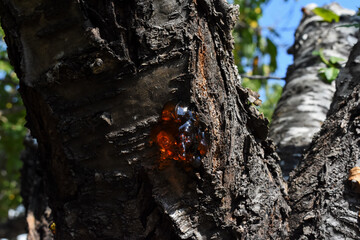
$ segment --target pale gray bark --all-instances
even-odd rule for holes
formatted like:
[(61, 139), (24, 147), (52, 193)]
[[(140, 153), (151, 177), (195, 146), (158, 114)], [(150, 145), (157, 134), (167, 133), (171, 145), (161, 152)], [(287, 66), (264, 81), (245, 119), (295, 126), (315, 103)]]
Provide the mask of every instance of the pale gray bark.
[(269, 135), (274, 141), (278, 148), (278, 152), (281, 159), (281, 165), (285, 178), (289, 176), (290, 171), (294, 169), (298, 163), (304, 150), (308, 147), (314, 134), (318, 132), (325, 119), (332, 100), (335, 89), (335, 83), (329, 84), (320, 79), (318, 75), (319, 69), (327, 66), (318, 58), (320, 57), (311, 55), (313, 51), (323, 49), (324, 54), (327, 59), (332, 56), (343, 58), (342, 64), (345, 65), (351, 48), (357, 41), (357, 27), (340, 27), (341, 25), (354, 23), (358, 22), (359, 17), (353, 16), (356, 12), (340, 7), (337, 3), (333, 3), (324, 7), (330, 9), (342, 17), (338, 23), (331, 23), (325, 22), (310, 10), (315, 7), (312, 3), (303, 9), (304, 15), (298, 28), (295, 35), (295, 43), (290, 50), (294, 57), (294, 62), (288, 69), (285, 86), (280, 100), (274, 113)]

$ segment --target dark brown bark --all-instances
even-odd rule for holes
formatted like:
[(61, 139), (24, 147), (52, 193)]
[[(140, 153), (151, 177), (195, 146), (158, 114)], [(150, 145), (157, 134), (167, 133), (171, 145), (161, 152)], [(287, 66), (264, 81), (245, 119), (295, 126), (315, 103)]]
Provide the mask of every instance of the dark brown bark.
[[(0, 5), (2, 20), (11, 60), (20, 79), (21, 91), (27, 110), (28, 126), (38, 141), (41, 167), (47, 181), (46, 188), (56, 225), (56, 239), (276, 239), (285, 238), (288, 230), (287, 219), (289, 209), (284, 198), (287, 194), (273, 146), (266, 140), (267, 126), (255, 107), (248, 104), (249, 92), (240, 87), (232, 59), (231, 28), (236, 18), (236, 9), (222, 0), (172, 1), (167, 0), (109, 1), (14, 1), (2, 0)], [(207, 129), (209, 148), (198, 167), (186, 169), (175, 161), (164, 169), (158, 169), (159, 149), (149, 143), (151, 129), (157, 124), (162, 107), (170, 100), (184, 103), (195, 109), (200, 120)]]
[(25, 138), (24, 143), (25, 149), (22, 153), (21, 158), (23, 165), (21, 173), (21, 195), (23, 199), (23, 204), (26, 210), (25, 216), (27, 225), (28, 240), (35, 240), (39, 239), (48, 240), (53, 239), (53, 235), (50, 230), (49, 227), (52, 221), (51, 210), (48, 206), (48, 198), (45, 189), (45, 184), (46, 178), (45, 173), (41, 167), (39, 159), (38, 146), (37, 141), (28, 134)]

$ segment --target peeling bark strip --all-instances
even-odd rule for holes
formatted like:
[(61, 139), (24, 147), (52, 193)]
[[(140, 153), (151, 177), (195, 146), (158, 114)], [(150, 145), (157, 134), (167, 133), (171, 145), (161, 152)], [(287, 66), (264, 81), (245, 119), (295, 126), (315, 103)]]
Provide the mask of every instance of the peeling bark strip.
[[(360, 89), (359, 80), (360, 76), (359, 65), (357, 61), (360, 55), (360, 46), (359, 42), (353, 48), (344, 71), (351, 73), (346, 86), (354, 86), (352, 93), (348, 94), (347, 98), (342, 101), (335, 101), (330, 110), (331, 114), (322, 126), (320, 134), (313, 141), (309, 149), (299, 167), (290, 181), (289, 193), (292, 212), (290, 224), (293, 228), (292, 239), (360, 239), (360, 220), (359, 216), (360, 206), (360, 198), (354, 185), (349, 179), (350, 170), (360, 166), (360, 112), (359, 108), (360, 100)], [(336, 80), (338, 85), (342, 85), (343, 78), (340, 77)], [(339, 88), (335, 95), (339, 96), (339, 92), (343, 93), (345, 89)], [(349, 92), (349, 88), (345, 91)]]
[(325, 120), (328, 111), (335, 91), (335, 84), (329, 84), (322, 81), (318, 75), (319, 69), (326, 67), (318, 56), (313, 56), (312, 52), (322, 48), (326, 59), (333, 57), (338, 57), (345, 60), (341, 63), (345, 65), (351, 48), (357, 41), (357, 27), (339, 27), (342, 25), (355, 23), (359, 21), (359, 17), (354, 15), (354, 11), (340, 7), (337, 3), (333, 3), (324, 7), (333, 11), (341, 17), (339, 23), (331, 23), (325, 22), (311, 11), (315, 6), (311, 4), (304, 8), (304, 14), (300, 24), (295, 33), (295, 42), (290, 51), (294, 56), (294, 62), (288, 69), (285, 86), (280, 100), (277, 105), (270, 128), (270, 136), (278, 147), (278, 152), (281, 159), (281, 166), (283, 171), (284, 177), (288, 177), (290, 172), (295, 168), (301, 158), (302, 153), (309, 145), (314, 134), (319, 131), (322, 124)]
[[(200, 0), (74, 1), (15, 1), (1, 0), (0, 11), (11, 60), (21, 81), (21, 91), (27, 110), (28, 126), (38, 141), (42, 169), (48, 179), (47, 192), (56, 225), (56, 239), (281, 239), (286, 237), (288, 229), (287, 220), (289, 209), (284, 199), (287, 194), (273, 146), (266, 140), (267, 132), (266, 122), (254, 107), (246, 103), (251, 93), (239, 87), (238, 76), (233, 63), (231, 29), (237, 17), (237, 9), (222, 0)], [(182, 102), (195, 108), (200, 120), (208, 127), (210, 147), (199, 168), (187, 172), (173, 164), (161, 170), (153, 167), (159, 156), (158, 148), (149, 146), (151, 128), (156, 124), (164, 104), (169, 101)]]

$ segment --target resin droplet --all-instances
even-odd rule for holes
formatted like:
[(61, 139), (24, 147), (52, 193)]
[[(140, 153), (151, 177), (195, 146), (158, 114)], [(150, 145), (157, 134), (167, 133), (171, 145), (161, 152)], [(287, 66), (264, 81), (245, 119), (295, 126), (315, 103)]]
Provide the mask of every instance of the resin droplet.
[(163, 148), (164, 152), (166, 150), (168, 150), (172, 148), (174, 144), (174, 139), (168, 132), (164, 131), (160, 131), (157, 135), (157, 137), (156, 141), (162, 150)]
[(175, 112), (175, 105), (171, 103), (167, 103), (164, 107), (162, 111), (161, 120), (164, 121), (172, 121), (176, 119)]
[(179, 161), (188, 165), (186, 168), (191, 165), (194, 166), (200, 166), (201, 162), (201, 158), (205, 155), (208, 149), (207, 141), (206, 141), (204, 128), (201, 125), (195, 113), (187, 106), (180, 104), (167, 103), (163, 108), (159, 124), (153, 129), (151, 136), (151, 142), (155, 142), (159, 148), (160, 152), (159, 168), (165, 168), (172, 160)]

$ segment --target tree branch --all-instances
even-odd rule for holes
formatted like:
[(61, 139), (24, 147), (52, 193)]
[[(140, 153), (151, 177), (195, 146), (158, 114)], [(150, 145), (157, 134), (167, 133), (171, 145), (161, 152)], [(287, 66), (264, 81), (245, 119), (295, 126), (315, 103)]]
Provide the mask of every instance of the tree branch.
[(241, 74), (239, 75), (243, 78), (247, 78), (253, 80), (266, 80), (270, 79), (281, 80), (285, 80), (285, 77), (281, 77), (269, 76), (253, 75), (253, 76)]

